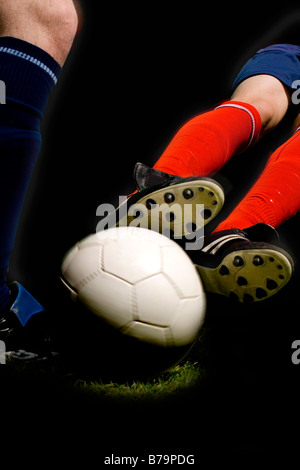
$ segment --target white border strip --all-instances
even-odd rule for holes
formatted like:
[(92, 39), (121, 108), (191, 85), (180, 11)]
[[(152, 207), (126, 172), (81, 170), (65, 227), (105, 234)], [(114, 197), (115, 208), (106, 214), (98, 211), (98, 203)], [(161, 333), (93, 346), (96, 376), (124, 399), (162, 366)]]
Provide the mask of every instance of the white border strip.
[(202, 249), (202, 252), (209, 252), (209, 254), (216, 254), (217, 251), (225, 244), (235, 239), (243, 239), (247, 238), (239, 234), (230, 234), (222, 237), (218, 238)]
[(256, 129), (255, 123), (255, 119), (253, 115), (250, 110), (247, 109), (247, 108), (237, 104), (231, 103), (233, 104), (228, 103), (228, 104), (221, 105), (215, 108), (216, 109), (218, 109), (224, 107), (232, 107), (243, 110), (246, 112), (247, 112), (251, 119), (252, 123), (252, 130), (251, 135), (249, 141), (247, 145), (243, 150), (244, 151), (250, 147), (252, 143), (255, 133), (255, 127)]
[(16, 56), (32, 63), (36, 65), (46, 72), (51, 77), (55, 84), (57, 83), (57, 78), (55, 74), (51, 71), (49, 67), (48, 67), (43, 63), (31, 56), (16, 50), (2, 46), (1, 48), (0, 46), (0, 53), (2, 52), (10, 54), (14, 56)]

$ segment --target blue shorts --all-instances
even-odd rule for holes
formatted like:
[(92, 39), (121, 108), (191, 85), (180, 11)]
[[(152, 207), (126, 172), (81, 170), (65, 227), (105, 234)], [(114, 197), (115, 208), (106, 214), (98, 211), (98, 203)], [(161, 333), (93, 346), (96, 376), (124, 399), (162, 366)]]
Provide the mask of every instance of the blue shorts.
[(300, 46), (288, 44), (274, 44), (258, 51), (244, 66), (236, 78), (233, 85), (234, 90), (243, 80), (252, 76), (263, 74), (271, 75), (275, 77), (292, 90), (299, 88), (299, 81), (297, 85), (296, 81), (300, 79)]

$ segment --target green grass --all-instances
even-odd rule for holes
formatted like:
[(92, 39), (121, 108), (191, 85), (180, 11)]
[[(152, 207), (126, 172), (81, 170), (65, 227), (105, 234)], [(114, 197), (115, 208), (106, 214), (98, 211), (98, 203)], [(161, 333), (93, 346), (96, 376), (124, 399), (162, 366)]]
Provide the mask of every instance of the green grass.
[(85, 368), (79, 370), (71, 364), (71, 368), (68, 367), (68, 362), (65, 366), (58, 361), (57, 366), (51, 367), (47, 362), (42, 368), (40, 364), (25, 364), (11, 363), (10, 372), (11, 376), (20, 379), (38, 381), (49, 380), (53, 379), (55, 384), (72, 393), (79, 394), (82, 399), (87, 398), (123, 401), (129, 400), (134, 401), (154, 400), (180, 396), (198, 386), (204, 384), (208, 373), (205, 358), (205, 349), (203, 339), (205, 336), (205, 327), (202, 334), (196, 343), (186, 356), (178, 363), (165, 372), (155, 375), (150, 378), (128, 378), (122, 374), (122, 378), (117, 379), (118, 374), (109, 374), (104, 370), (102, 375), (92, 369), (86, 372)]
[(205, 378), (205, 371), (200, 366), (198, 362), (192, 362), (188, 360), (175, 366), (168, 371), (152, 379), (141, 381), (138, 380), (131, 383), (124, 383), (95, 381), (76, 380), (75, 388), (81, 392), (91, 395), (108, 398), (127, 399), (154, 399), (176, 394), (183, 392), (193, 387)]
[(89, 379), (78, 376), (72, 383), (72, 387), (82, 395), (84, 396), (102, 399), (123, 400), (155, 400), (179, 396), (199, 386), (205, 385), (208, 377), (208, 366), (206, 358), (207, 342), (207, 332), (204, 326), (202, 332), (198, 339), (186, 356), (176, 365), (164, 372), (147, 379), (124, 379), (122, 380), (100, 377)]

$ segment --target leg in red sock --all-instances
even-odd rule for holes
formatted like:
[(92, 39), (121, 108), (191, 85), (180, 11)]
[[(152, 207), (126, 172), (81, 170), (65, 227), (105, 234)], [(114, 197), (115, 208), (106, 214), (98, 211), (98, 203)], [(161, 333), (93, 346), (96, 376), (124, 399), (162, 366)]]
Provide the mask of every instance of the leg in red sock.
[(192, 176), (204, 176), (217, 172), (233, 154), (243, 151), (256, 140), (260, 132), (261, 124), (260, 116), (257, 110), (250, 104), (237, 101), (227, 101), (215, 109), (197, 116), (188, 121), (176, 134), (154, 167), (156, 169), (172, 174), (185, 177)]
[[(253, 302), (269, 298), (281, 290), (290, 281), (294, 267), (294, 263), (290, 254), (278, 246), (278, 235), (273, 227), (276, 227), (300, 210), (299, 186), (300, 182), (300, 128), (293, 136), (273, 153), (260, 177), (246, 196), (231, 214), (216, 228), (215, 232), (205, 237), (205, 245), (197, 254), (198, 258), (194, 260), (199, 272), (206, 291), (227, 296), (242, 302)], [(280, 108), (284, 112), (286, 106), (279, 107), (277, 116), (273, 122), (280, 116)]]
[(290, 254), (278, 246), (278, 235), (275, 230), (280, 224), (297, 213), (300, 209), (300, 128), (296, 133), (273, 153), (260, 177), (246, 196), (229, 216), (216, 229), (213, 233), (205, 237), (205, 246), (195, 255), (199, 257), (194, 259), (206, 291), (228, 296), (241, 302), (251, 302), (265, 299), (275, 294), (284, 287), (291, 278), (295, 264)]
[(300, 131), (298, 130), (293, 136), (273, 153), (260, 177), (248, 193), (229, 216), (229, 217), (218, 226), (216, 231), (237, 228), (243, 229), (260, 222), (276, 227), (297, 213), (300, 209)]
[(185, 177), (210, 175), (218, 171), (228, 160), (233, 154), (242, 152), (266, 133), (276, 127), (286, 113), (290, 102), (287, 87), (276, 78), (270, 75), (261, 75), (251, 76), (238, 85), (231, 99), (215, 109), (199, 115), (193, 118), (181, 127), (153, 168), (172, 174)]

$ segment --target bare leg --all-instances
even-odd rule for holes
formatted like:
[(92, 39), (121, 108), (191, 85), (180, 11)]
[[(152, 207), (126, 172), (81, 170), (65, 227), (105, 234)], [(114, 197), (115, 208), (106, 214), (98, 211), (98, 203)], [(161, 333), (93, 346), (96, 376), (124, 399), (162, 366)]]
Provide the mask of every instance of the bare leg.
[(50, 0), (46, 1), (40, 0), (0, 0), (0, 36), (9, 36), (21, 39), (41, 48), (54, 58), (62, 66), (70, 50), (76, 34), (78, 26), (78, 15), (73, 0)]
[(276, 127), (285, 115), (288, 109), (290, 101), (290, 97), (288, 89), (275, 77), (268, 75), (257, 75), (244, 80), (236, 89), (231, 98), (233, 100), (249, 103), (256, 108), (260, 115), (262, 123), (260, 138), (262, 136)]

